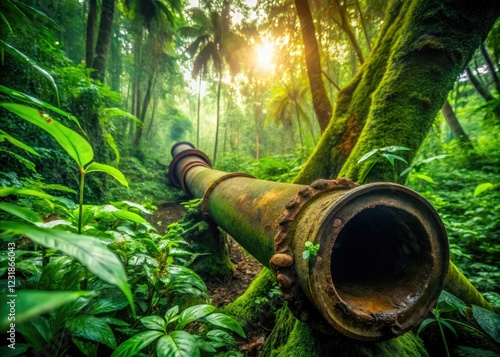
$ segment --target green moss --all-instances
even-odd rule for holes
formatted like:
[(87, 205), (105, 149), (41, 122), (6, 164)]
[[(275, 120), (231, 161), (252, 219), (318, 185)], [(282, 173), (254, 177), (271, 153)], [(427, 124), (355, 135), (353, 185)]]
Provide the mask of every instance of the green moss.
[(263, 268), (259, 275), (255, 278), (244, 294), (239, 297), (233, 302), (227, 305), (224, 309), (224, 313), (225, 313), (234, 317), (243, 325), (248, 324), (257, 313), (258, 306), (255, 303), (255, 299), (259, 297), (266, 297), (268, 292), (276, 283), (276, 279), (273, 273), (268, 268)]
[(312, 329), (305, 324), (295, 319), (285, 306), (278, 314), (277, 323), (275, 328), (267, 340), (262, 352), (263, 357), (293, 356), (296, 357), (317, 357), (335, 355), (349, 357), (358, 357), (362, 356), (373, 357), (381, 357), (385, 356), (390, 357), (396, 356), (419, 357), (428, 355), (423, 345), (421, 340), (412, 333), (408, 333), (400, 337), (378, 343), (370, 342), (363, 342), (347, 338), (337, 333), (330, 335), (322, 334)]
[(202, 221), (201, 212), (199, 209), (186, 214), (184, 220), (194, 224), (184, 233), (184, 237), (189, 244), (193, 252), (201, 254), (189, 267), (201, 276), (208, 279), (227, 277), (233, 274), (235, 269), (230, 259), (226, 237), (226, 233), (222, 232), (217, 226)]

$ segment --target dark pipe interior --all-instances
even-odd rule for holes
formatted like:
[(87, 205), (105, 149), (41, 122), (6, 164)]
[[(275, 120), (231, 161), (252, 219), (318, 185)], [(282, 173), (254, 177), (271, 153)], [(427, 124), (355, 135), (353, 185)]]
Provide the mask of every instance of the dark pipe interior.
[(372, 208), (365, 209), (348, 221), (339, 234), (332, 251), (331, 270), (334, 285), (340, 297), (349, 305), (366, 313), (374, 314), (405, 309), (412, 304), (419, 296), (419, 292), (430, 275), (432, 262), (429, 240), (424, 228), (418, 220), (409, 213), (400, 209), (386, 206), (376, 206)]

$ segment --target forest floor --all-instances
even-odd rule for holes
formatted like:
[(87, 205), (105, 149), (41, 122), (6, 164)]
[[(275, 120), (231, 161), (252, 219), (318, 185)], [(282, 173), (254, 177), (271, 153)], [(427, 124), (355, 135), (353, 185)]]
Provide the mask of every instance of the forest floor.
[[(263, 267), (258, 261), (249, 254), (233, 239), (229, 238), (228, 242), (230, 254), (230, 258), (235, 267), (235, 271), (233, 275), (229, 277), (221, 279), (213, 279), (209, 281), (205, 281), (207, 288), (212, 299), (212, 305), (222, 308), (234, 300), (245, 292), (250, 284)], [(240, 351), (246, 356), (251, 357), (259, 357), (261, 349), (266, 337), (270, 334), (274, 321), (274, 316), (263, 316), (258, 317), (245, 327), (246, 339), (237, 339)], [(183, 217), (185, 210), (183, 206), (177, 202), (171, 201), (165, 201), (157, 204), (157, 211), (148, 219), (158, 230), (162, 235), (168, 225), (174, 222), (180, 221)]]

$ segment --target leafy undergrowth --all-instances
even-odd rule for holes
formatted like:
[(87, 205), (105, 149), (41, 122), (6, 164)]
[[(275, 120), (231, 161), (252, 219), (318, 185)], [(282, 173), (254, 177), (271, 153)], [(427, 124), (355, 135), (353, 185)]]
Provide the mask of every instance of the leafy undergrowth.
[(498, 263), (500, 259), (500, 181), (500, 151), (494, 147), (481, 147), (479, 143), (474, 154), (464, 153), (456, 143), (452, 143), (444, 147), (443, 153), (448, 156), (422, 167), (418, 173), (423, 179), (410, 175), (408, 182), (411, 187), (428, 199), (438, 212), (444, 223), (449, 236), (451, 259), (472, 283), (489, 301), (495, 308), (500, 308), (500, 267)]

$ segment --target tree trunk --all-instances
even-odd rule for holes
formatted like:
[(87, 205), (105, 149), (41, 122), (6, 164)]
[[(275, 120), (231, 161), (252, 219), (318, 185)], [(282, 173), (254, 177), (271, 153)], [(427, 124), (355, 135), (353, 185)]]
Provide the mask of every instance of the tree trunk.
[(98, 37), (96, 43), (95, 56), (93, 60), (93, 67), (95, 70), (92, 74), (92, 78), (97, 79), (104, 83), (106, 64), (106, 60), (112, 36), (112, 28), (114, 12), (114, 0), (103, 0), (102, 5)]
[(196, 147), (199, 148), (200, 128), (200, 118), (201, 98), (201, 86), (202, 76), (200, 71), (199, 78), (199, 86), (198, 93), (197, 112), (197, 122), (196, 141)]
[(217, 105), (216, 124), (215, 141), (214, 148), (213, 163), (215, 163), (216, 159), (217, 150), (218, 144), (218, 134), (219, 130), (220, 114), (220, 105), (221, 89), (222, 75), (222, 71), (219, 72), (219, 77), (217, 93)]
[[(405, 158), (411, 160), (425, 137), (455, 80), (465, 67), (477, 47), (481, 44), (500, 13), (498, 5), (488, 1), (456, 1), (442, 2), (421, 0), (393, 1), (389, 6), (384, 23), (371, 54), (348, 86), (339, 93), (335, 114), (316, 149), (296, 179), (297, 183), (309, 183), (316, 179), (343, 176), (356, 180), (369, 172), (368, 176), (371, 181), (392, 180), (392, 172), (376, 166), (370, 171), (366, 163), (357, 164), (358, 159), (369, 150), (390, 145), (408, 146), (412, 151), (406, 152)], [(303, 356), (314, 357), (335, 355), (344, 356), (428, 356), (421, 340), (411, 332), (400, 337), (382, 342), (365, 342), (355, 341), (338, 334), (326, 336), (295, 319), (285, 307), (278, 314), (276, 325), (263, 350), (262, 356)], [(485, 302), (452, 265), (448, 277), (448, 282), (459, 296), (469, 303), (481, 305)], [(256, 284), (225, 310), (236, 315), (251, 316), (254, 312), (248, 302), (248, 297), (255, 299), (255, 292), (265, 285), (265, 270), (256, 280)]]
[(308, 0), (295, 0), (297, 12), (300, 22), (305, 51), (305, 56), (308, 76), (312, 94), (314, 108), (321, 131), (324, 132), (330, 121), (332, 113), (332, 108), (322, 78), (321, 62), (318, 45), (315, 33), (314, 25), (309, 5)]
[[(348, 86), (339, 93), (334, 119), (322, 138), (315, 151), (299, 174), (298, 182), (308, 183), (319, 177), (328, 178), (344, 176), (357, 180), (365, 175), (370, 169), (370, 162), (357, 163), (363, 154), (373, 149), (392, 145), (405, 146), (411, 149), (403, 155), (410, 162), (425, 137), (455, 80), (463, 70), (477, 48), (481, 44), (498, 15), (500, 9), (486, 2), (481, 6), (469, 1), (451, 4), (430, 4), (426, 1), (414, 0), (402, 2), (394, 1), (389, 10), (372, 53)], [(393, 173), (382, 165), (377, 165), (370, 171), (369, 180), (393, 180)], [(473, 10), (474, 16), (464, 15)], [(457, 28), (455, 20), (463, 24)]]
[(254, 91), (254, 100), (253, 109), (254, 113), (255, 133), (255, 160), (258, 162), (260, 158), (260, 150), (259, 129), (259, 111), (260, 107), (257, 106), (257, 85), (255, 82)]
[(484, 44), (483, 42), (480, 47), (481, 51), (487, 65), (488, 71), (489, 71), (496, 89), (497, 93), (500, 93), (500, 80), (495, 70), (495, 67), (488, 53)]
[(472, 143), (459, 122), (457, 117), (450, 104), (447, 100), (445, 104), (441, 110), (444, 117), (448, 125), (449, 126), (454, 137), (458, 140), (468, 149), (473, 149)]
[(94, 50), (95, 34), (95, 30), (97, 14), (97, 0), (89, 0), (88, 11), (87, 23), (86, 28), (86, 65), (89, 69), (93, 67)]
[[(151, 99), (151, 95), (154, 85), (155, 80), (154, 77), (155, 76), (154, 71), (149, 78), (147, 87), (143, 102), (142, 109), (141, 113), (138, 119), (143, 123), (144, 126), (147, 111)], [(142, 138), (143, 126), (137, 126), (135, 139), (134, 142), (134, 148), (138, 147)]]
[(366, 25), (362, 11), (361, 6), (360, 8), (359, 0), (355, 0), (355, 2), (356, 8), (359, 14), (360, 20), (362, 26), (366, 44), (367, 47), (369, 52), (371, 51), (371, 43), (369, 34)]
[(468, 66), (466, 70), (467, 75), (473, 86), (483, 99), (487, 101), (492, 101), (494, 98), (490, 92), (474, 75), (472, 71)]

